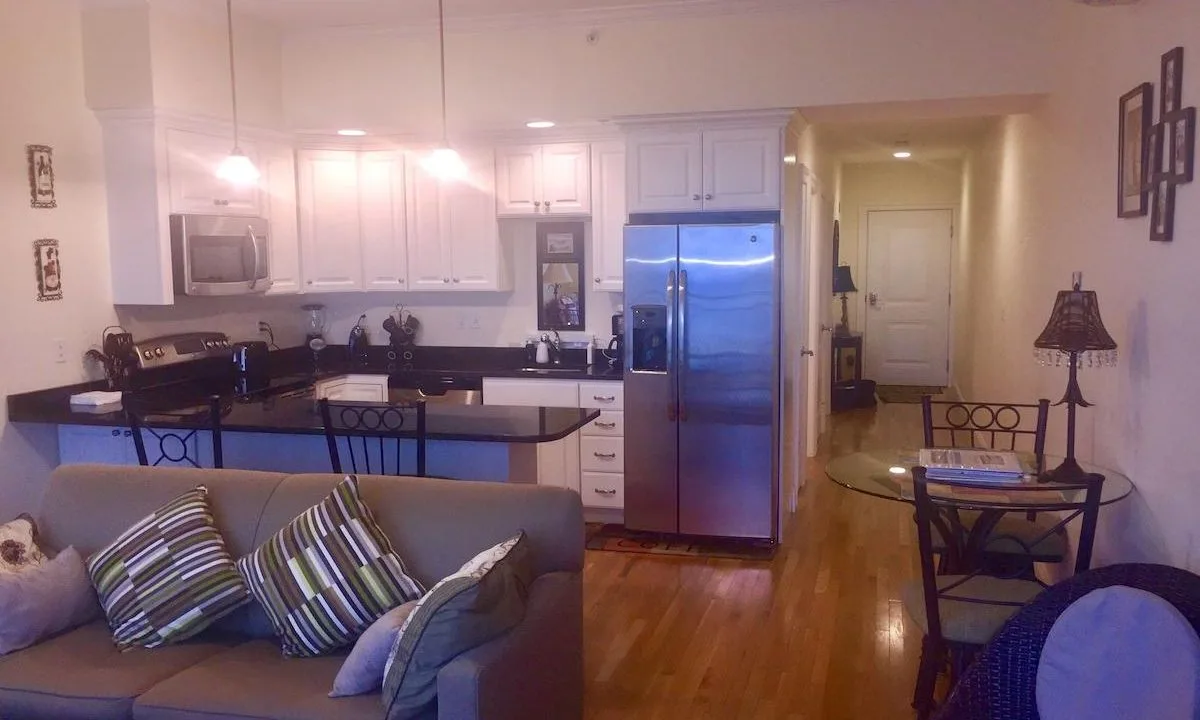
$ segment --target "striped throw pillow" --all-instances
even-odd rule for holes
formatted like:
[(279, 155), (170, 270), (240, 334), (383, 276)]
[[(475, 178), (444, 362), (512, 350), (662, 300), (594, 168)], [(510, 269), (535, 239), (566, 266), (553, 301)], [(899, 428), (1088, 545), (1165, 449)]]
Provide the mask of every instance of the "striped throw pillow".
[(408, 575), (406, 568), (359, 495), (357, 477), (347, 476), (322, 502), (304, 512), (251, 553), (237, 561), (237, 567), (254, 597), (263, 607), (281, 639), (285, 656), (306, 657), (321, 655), (352, 643), (377, 619), (397, 605), (421, 597), (423, 587)]
[(137, 522), (108, 546), (88, 557), (87, 568), (117, 645), (121, 649), (140, 647), (152, 648), (180, 641), (194, 635), (247, 602), (250, 596), (214, 523), (205, 486), (197, 486)]

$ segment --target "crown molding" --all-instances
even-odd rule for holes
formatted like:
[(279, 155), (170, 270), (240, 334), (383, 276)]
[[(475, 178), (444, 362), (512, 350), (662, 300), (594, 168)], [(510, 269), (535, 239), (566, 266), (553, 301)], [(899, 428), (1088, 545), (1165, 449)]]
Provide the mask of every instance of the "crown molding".
[(764, 126), (776, 126), (782, 130), (788, 126), (798, 114), (797, 110), (789, 108), (742, 111), (721, 111), (717, 112), (622, 116), (613, 118), (611, 122), (624, 131), (651, 129), (662, 130), (689, 130), (727, 127)]
[[(643, 2), (607, 8), (579, 8), (469, 16), (447, 16), (446, 33), (471, 33), (519, 30), (550, 27), (594, 28), (628, 23), (792, 11), (801, 7), (796, 0), (672, 0), (665, 2)], [(403, 20), (388, 24), (359, 24), (312, 27), (290, 27), (285, 24), (279, 27), (285, 38), (318, 36), (331, 34), (360, 36), (365, 35), (416, 36), (437, 32), (437, 21), (435, 17)], [(820, 5), (837, 3), (845, 0), (809, 0), (809, 4)], [(124, 0), (90, 0), (98, 2)]]
[[(230, 119), (188, 113), (162, 108), (112, 108), (93, 110), (95, 115), (102, 126), (115, 123), (162, 123), (178, 129), (213, 132), (217, 131), (229, 133), (232, 138), (233, 127)], [(263, 142), (291, 144), (295, 139), (295, 134), (267, 128), (239, 123), (238, 131), (241, 138)]]

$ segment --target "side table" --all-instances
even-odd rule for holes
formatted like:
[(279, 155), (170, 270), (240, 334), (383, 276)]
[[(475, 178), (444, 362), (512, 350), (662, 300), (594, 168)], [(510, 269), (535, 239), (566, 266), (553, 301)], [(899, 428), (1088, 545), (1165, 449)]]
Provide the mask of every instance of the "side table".
[[(862, 380), (863, 354), (863, 336), (860, 332), (846, 335), (833, 334), (832, 338), (831, 399), (831, 411), (836, 411), (875, 406), (874, 383)], [(843, 352), (851, 348), (854, 352), (853, 378), (844, 377), (842, 358)]]

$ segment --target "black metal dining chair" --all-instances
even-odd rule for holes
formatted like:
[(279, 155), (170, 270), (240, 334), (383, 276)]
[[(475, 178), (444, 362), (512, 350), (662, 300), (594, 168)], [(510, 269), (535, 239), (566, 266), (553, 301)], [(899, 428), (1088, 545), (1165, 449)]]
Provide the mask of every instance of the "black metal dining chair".
[[(1007, 451), (1026, 451), (1039, 456), (1044, 454), (1050, 401), (1043, 398), (1036, 403), (986, 403), (957, 401), (936, 401), (926, 395), (922, 399), (924, 448), (978, 448)], [(1054, 523), (1038, 520), (1035, 513), (1029, 512), (1025, 517), (1005, 516), (999, 521), (994, 540), (987, 548), (987, 553), (1000, 562), (1010, 561), (1013, 555), (1029, 555), (1034, 562), (1059, 563), (1065, 559), (1068, 549), (1066, 532), (1047, 533)], [(1023, 545), (1007, 542), (1002, 539), (1010, 536), (1020, 538), (1028, 544), (1032, 539), (1041, 538), (1029, 554)], [(961, 519), (968, 525), (973, 523), (977, 515), (966, 511)], [(945, 546), (935, 528), (934, 548)]]
[[(143, 466), (178, 465), (189, 465), (196, 468), (203, 468), (200, 450), (200, 433), (207, 431), (211, 436), (212, 467), (219, 469), (224, 467), (222, 435), (222, 404), (220, 396), (212, 395), (207, 399), (207, 412), (162, 410), (148, 411), (127, 408), (125, 413), (139, 463)], [(187, 422), (190, 426), (165, 429), (151, 426), (157, 418), (168, 418), (175, 422)], [(154, 440), (157, 446), (151, 450), (157, 453), (152, 463), (146, 441), (147, 435)]]
[[(338, 473), (346, 472), (342, 448), (349, 463), (350, 472), (383, 475), (406, 475), (427, 476), (427, 448), (426, 403), (422, 401), (403, 403), (330, 402), (327, 398), (318, 402), (333, 472)], [(406, 471), (402, 449), (404, 444), (410, 440), (416, 443), (415, 472)]]
[(1017, 612), (978, 655), (975, 661), (958, 682), (936, 716), (937, 720), (1038, 720), (1036, 682), (1040, 658), (1051, 629), (1059, 618), (1073, 603), (1094, 590), (1114, 586), (1124, 586), (1148, 592), (1163, 598), (1180, 612), (1196, 632), (1200, 635), (1200, 576), (1179, 568), (1154, 564), (1118, 564), (1104, 567), (1078, 574), (1053, 586)]
[[(1046, 587), (1041, 581), (1018, 575), (1000, 575), (984, 560), (1001, 515), (1014, 509), (1056, 513), (1060, 518), (1047, 532), (1059, 532), (1077, 517), (1082, 517), (1076, 571), (1088, 570), (1098, 514), (1103, 476), (1093, 474), (1071, 483), (1047, 483), (1028, 482), (1002, 483), (928, 478), (924, 467), (913, 468), (921, 580), (903, 588), (902, 603), (910, 619), (923, 631), (922, 651), (913, 701), (919, 720), (927, 719), (934, 708), (934, 688), (939, 670), (949, 658), (952, 685), (976, 654), (1018, 609), (1038, 595)], [(941, 553), (948, 555), (957, 574), (939, 574), (935, 564), (934, 527), (947, 542)], [(1040, 539), (1003, 536), (1005, 541), (1021, 548), (1031, 557)], [(964, 511), (978, 511), (975, 522), (968, 527), (960, 520)]]

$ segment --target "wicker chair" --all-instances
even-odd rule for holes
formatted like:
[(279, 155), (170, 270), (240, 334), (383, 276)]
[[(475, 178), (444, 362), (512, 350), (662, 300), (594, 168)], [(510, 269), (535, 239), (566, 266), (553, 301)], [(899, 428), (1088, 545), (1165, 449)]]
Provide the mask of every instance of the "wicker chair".
[(978, 656), (975, 662), (960, 679), (950, 696), (935, 716), (935, 720), (1038, 720), (1035, 685), (1042, 649), (1052, 626), (1068, 606), (1091, 591), (1109, 586), (1122, 585), (1146, 591), (1162, 597), (1176, 607), (1200, 635), (1200, 577), (1185, 570), (1168, 566), (1149, 564), (1123, 564), (1104, 567), (1079, 574), (1047, 590), (1034, 601), (1017, 612)]

